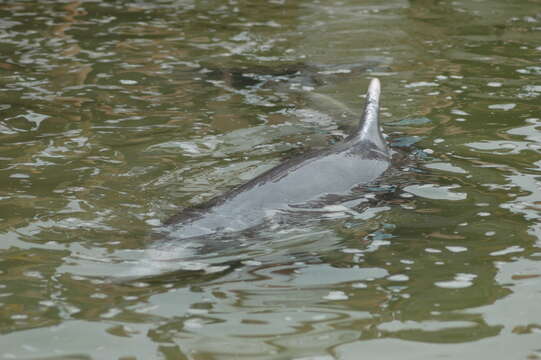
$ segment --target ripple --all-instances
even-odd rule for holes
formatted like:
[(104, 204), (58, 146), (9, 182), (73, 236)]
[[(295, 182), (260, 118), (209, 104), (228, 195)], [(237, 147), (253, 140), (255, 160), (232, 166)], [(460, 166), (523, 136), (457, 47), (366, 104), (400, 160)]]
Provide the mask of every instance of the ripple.
[(448, 281), (443, 281), (435, 282), (436, 287), (451, 289), (458, 289), (470, 287), (473, 285), (473, 280), (478, 276), (474, 274), (460, 273), (455, 276), (454, 280)]
[(510, 103), (508, 104), (493, 104), (488, 106), (489, 109), (498, 110), (502, 110), (506, 111), (514, 109), (516, 106), (516, 104), (514, 103)]
[(408, 192), (416, 196), (434, 200), (442, 200), (459, 201), (467, 199), (467, 194), (459, 192), (451, 191), (452, 189), (461, 188), (457, 185), (445, 186), (439, 186), (431, 184), (427, 184), (425, 185), (411, 185), (404, 188), (404, 191)]

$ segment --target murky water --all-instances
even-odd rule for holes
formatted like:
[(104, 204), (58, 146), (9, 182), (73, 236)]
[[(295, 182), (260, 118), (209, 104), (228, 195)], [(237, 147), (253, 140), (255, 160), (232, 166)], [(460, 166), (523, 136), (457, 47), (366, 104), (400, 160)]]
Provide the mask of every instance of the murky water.
[[(0, 5), (0, 358), (11, 359), (375, 359), (479, 359), (541, 359), (541, 227), (538, 220), (541, 209), (541, 1), (446, 1), (214, 1), (166, 0), (127, 2), (68, 1), (64, 2), (10, 1)], [(210, 243), (211, 251), (192, 261), (159, 261), (149, 256), (151, 240), (167, 217), (219, 194), (294, 155), (338, 141), (355, 122), (369, 78), (376, 75), (383, 82), (382, 124), (396, 151), (410, 158), (362, 197), (303, 214), (286, 223), (273, 224), (225, 242)], [(177, 251), (183, 244), (171, 242), (171, 251)]]

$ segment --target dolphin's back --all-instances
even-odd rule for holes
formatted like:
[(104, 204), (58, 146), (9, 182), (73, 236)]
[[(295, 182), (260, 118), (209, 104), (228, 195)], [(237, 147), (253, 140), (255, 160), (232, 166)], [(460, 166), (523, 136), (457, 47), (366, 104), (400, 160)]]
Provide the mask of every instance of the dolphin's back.
[(240, 231), (260, 224), (266, 215), (274, 211), (285, 210), (290, 206), (310, 202), (328, 194), (347, 194), (354, 186), (373, 182), (388, 168), (390, 161), (390, 153), (380, 132), (378, 119), (379, 99), (379, 81), (375, 78), (370, 85), (362, 118), (357, 130), (344, 141), (326, 150), (311, 153), (285, 162), (265, 172), (248, 182), (219, 197), (213, 199), (188, 213), (182, 213), (168, 220), (165, 225), (173, 225), (171, 229), (174, 237), (185, 238), (211, 234), (222, 231)]

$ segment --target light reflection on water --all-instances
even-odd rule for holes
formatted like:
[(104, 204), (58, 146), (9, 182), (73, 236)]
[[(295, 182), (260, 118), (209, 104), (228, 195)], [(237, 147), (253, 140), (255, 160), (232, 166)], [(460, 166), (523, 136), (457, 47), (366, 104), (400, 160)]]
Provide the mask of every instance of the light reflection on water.
[[(125, 3), (71, 2), (54, 4), (34, 2), (0, 4), (0, 332), (0, 358), (123, 358), (210, 359), (219, 358), (314, 359), (356, 359), (361, 353), (377, 359), (416, 358), (540, 357), (538, 336), (541, 326), (536, 296), (539, 291), (540, 132), (539, 75), (541, 13), (534, 3), (410, 1), (375, 2), (206, 2), (174, 1)], [(406, 151), (412, 158), (358, 202), (347, 202), (282, 223), (224, 242), (207, 244), (212, 251), (181, 262), (166, 248), (157, 248), (176, 261), (160, 261), (152, 257), (151, 239), (161, 222), (184, 207), (200, 203), (309, 148), (322, 148), (342, 138), (355, 122), (369, 76), (380, 76), (383, 86), (382, 122), (398, 155)], [(149, 276), (165, 269), (165, 275)]]

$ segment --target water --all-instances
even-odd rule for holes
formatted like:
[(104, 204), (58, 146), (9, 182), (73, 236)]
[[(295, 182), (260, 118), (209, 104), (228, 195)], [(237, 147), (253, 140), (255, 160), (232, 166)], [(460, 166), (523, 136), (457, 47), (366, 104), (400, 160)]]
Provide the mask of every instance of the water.
[[(538, 1), (327, 1), (270, 2), (165, 0), (157, 2), (5, 2), (0, 9), (0, 359), (356, 359), (362, 356), (377, 359), (457, 358), (530, 359), (541, 358), (540, 260), (541, 88), (541, 9)], [(337, 141), (354, 125), (368, 80), (375, 75), (382, 80), (382, 123), (396, 151), (408, 153), (411, 160), (360, 198), (306, 214), (285, 225), (280, 222), (217, 245), (205, 256), (192, 261), (160, 262), (149, 256), (151, 238), (170, 215), (221, 193), (296, 154)], [(119, 281), (120, 275), (136, 271), (134, 280)], [(168, 272), (162, 276), (143, 277), (155, 270)]]

